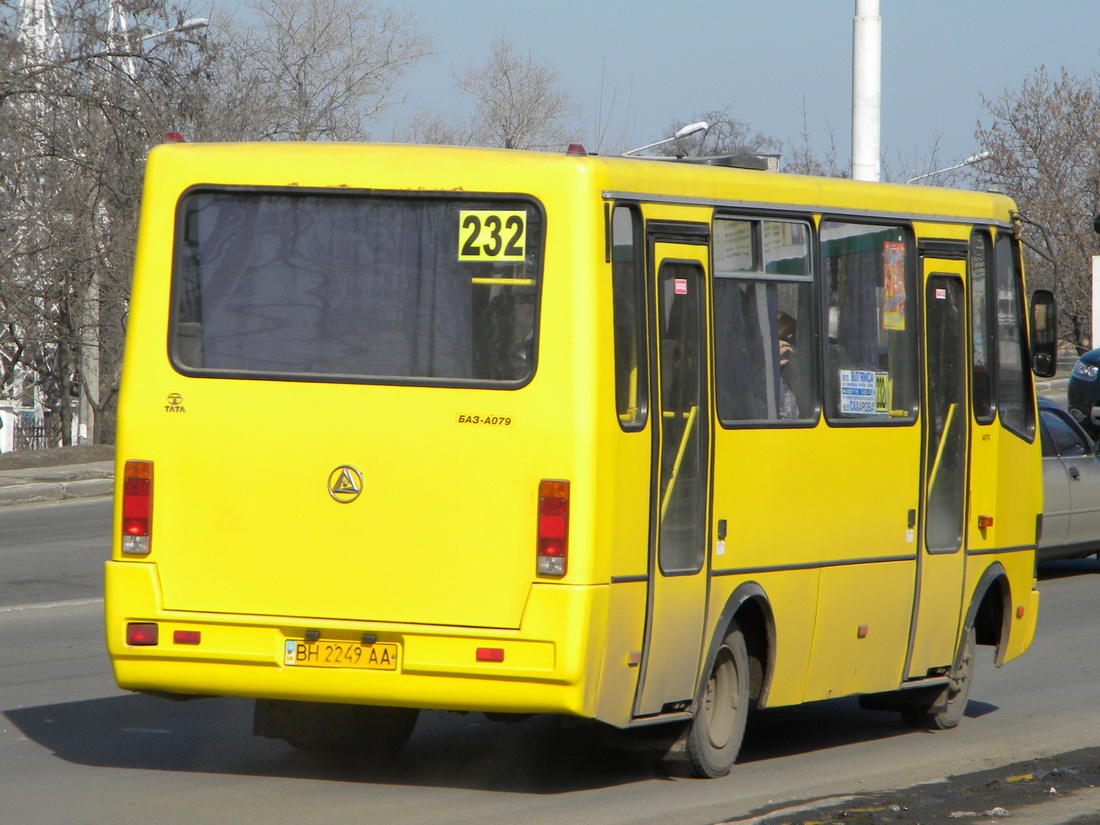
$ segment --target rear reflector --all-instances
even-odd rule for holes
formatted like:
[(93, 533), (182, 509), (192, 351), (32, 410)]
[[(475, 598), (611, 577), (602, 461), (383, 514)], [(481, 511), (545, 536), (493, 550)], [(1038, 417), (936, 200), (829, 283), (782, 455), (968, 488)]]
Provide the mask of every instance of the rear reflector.
[(173, 636), (174, 643), (182, 645), (199, 645), (201, 641), (201, 631), (175, 630)]
[(476, 660), (480, 662), (504, 662), (504, 650), (501, 648), (477, 648), (476, 653)]
[(126, 461), (124, 469), (122, 513), (122, 553), (128, 555), (147, 555), (150, 551), (152, 498), (153, 466), (152, 461)]
[(159, 640), (158, 625), (154, 623), (128, 623), (126, 631), (126, 641), (128, 645), (137, 646), (152, 646), (157, 645)]
[(564, 576), (567, 569), (568, 546), (569, 489), (570, 482), (561, 480), (543, 480), (539, 484), (537, 559), (537, 574), (559, 577)]

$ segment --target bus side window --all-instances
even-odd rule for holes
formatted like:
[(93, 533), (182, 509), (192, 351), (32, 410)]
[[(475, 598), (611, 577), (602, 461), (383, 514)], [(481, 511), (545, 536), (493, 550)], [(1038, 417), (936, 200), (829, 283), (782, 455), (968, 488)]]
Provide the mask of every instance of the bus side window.
[(866, 424), (915, 419), (919, 382), (915, 291), (915, 266), (907, 231), (902, 227), (824, 221), (821, 226), (822, 264), (826, 277), (828, 316), (828, 375), (825, 384), (829, 421), (859, 421)]
[(989, 424), (994, 420), (996, 413), (995, 373), (996, 343), (994, 336), (996, 329), (996, 292), (992, 283), (992, 244), (988, 230), (976, 230), (971, 237), (968, 271), (972, 319), (972, 351), (971, 376), (974, 416), (978, 423)]
[(719, 419), (726, 424), (776, 424), (817, 419), (817, 354), (808, 226), (798, 222), (717, 219), (714, 232), (714, 285), (716, 404)]
[(635, 208), (617, 205), (613, 211), (611, 228), (612, 236), (612, 277), (614, 321), (616, 409), (620, 426), (625, 430), (639, 430), (645, 427), (648, 407), (648, 370), (645, 334), (644, 271), (643, 239), (640, 216)]
[(997, 234), (994, 244), (994, 278), (997, 306), (997, 356), (996, 389), (1002, 426), (1029, 442), (1033, 440), (1035, 427), (1034, 406), (1026, 338), (1025, 307), (1019, 246), (1009, 233), (1001, 231)]

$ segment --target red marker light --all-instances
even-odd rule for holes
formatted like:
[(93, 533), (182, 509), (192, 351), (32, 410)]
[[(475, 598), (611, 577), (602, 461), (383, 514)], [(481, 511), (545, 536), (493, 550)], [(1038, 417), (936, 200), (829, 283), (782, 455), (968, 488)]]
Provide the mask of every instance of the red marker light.
[(477, 648), (476, 653), (476, 660), (480, 662), (504, 662), (504, 650), (501, 648)]

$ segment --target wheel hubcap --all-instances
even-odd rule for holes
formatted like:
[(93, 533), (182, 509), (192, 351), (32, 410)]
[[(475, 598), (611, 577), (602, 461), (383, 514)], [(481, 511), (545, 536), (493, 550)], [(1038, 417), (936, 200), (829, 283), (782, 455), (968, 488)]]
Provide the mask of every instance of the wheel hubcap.
[(728, 745), (735, 729), (740, 704), (737, 689), (736, 669), (731, 656), (727, 649), (723, 648), (716, 663), (705, 692), (702, 711), (706, 721), (706, 731), (711, 746), (720, 750)]

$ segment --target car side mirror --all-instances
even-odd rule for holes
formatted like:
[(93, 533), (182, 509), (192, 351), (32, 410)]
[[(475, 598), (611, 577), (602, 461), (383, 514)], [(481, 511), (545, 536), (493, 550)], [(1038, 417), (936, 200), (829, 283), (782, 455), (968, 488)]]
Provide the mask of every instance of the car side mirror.
[(1032, 370), (1036, 376), (1046, 378), (1053, 377), (1057, 371), (1057, 312), (1053, 293), (1049, 290), (1035, 290), (1032, 296), (1030, 319), (1031, 347), (1031, 362)]

